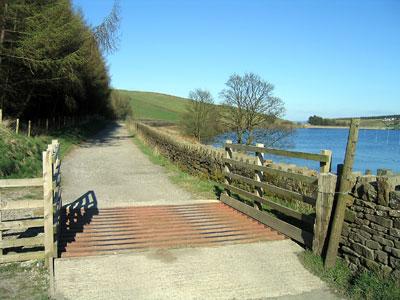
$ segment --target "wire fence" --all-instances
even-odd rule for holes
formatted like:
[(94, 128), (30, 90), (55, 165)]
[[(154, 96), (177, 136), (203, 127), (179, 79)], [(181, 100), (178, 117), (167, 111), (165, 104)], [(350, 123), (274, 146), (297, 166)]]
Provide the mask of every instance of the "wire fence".
[(3, 119), (3, 114), (0, 108), (0, 125), (5, 127), (18, 134), (30, 137), (35, 136), (46, 134), (52, 131), (84, 123), (89, 121), (89, 116), (54, 116), (51, 118), (31, 120), (17, 119)]

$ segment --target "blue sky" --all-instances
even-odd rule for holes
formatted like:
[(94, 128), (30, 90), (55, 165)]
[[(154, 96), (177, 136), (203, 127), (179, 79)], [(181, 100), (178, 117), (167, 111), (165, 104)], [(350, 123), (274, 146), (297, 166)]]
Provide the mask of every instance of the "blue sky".
[[(156, 92), (187, 97), (190, 91), (197, 88), (208, 89), (219, 103), (218, 93), (223, 89), (230, 75), (251, 72), (258, 74), (265, 80), (275, 85), (274, 95), (285, 101), (287, 119), (295, 121), (306, 120), (314, 114), (324, 117), (351, 117), (390, 114), (400, 114), (400, 0), (333, 1), (247, 0), (120, 0), (122, 19), (120, 31), (120, 51), (107, 56), (113, 88)], [(81, 8), (89, 25), (98, 25), (113, 7), (113, 0), (73, 0), (74, 5)]]

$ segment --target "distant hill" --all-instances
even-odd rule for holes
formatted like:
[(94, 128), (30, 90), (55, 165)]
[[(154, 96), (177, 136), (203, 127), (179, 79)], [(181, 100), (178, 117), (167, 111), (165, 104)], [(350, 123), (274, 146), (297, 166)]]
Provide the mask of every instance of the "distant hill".
[(182, 120), (183, 115), (186, 110), (186, 105), (190, 100), (187, 99), (169, 95), (150, 92), (131, 91), (123, 90), (116, 90), (122, 95), (127, 95), (130, 99), (135, 118), (139, 119), (148, 120), (158, 120), (177, 121)]
[[(183, 119), (183, 116), (186, 111), (186, 106), (191, 100), (184, 98), (163, 94), (151, 92), (116, 90), (122, 96), (128, 96), (130, 100), (135, 118), (145, 120), (179, 121)], [(278, 118), (276, 122), (288, 126), (294, 126), (293, 122)], [(220, 111), (223, 116), (224, 112), (223, 106), (215, 105), (215, 108), (220, 110)]]

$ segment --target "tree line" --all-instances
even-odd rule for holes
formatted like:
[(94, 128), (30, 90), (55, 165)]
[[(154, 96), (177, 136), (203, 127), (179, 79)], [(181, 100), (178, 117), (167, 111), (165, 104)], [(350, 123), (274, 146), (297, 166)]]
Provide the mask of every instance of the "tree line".
[(284, 102), (279, 98), (273, 95), (274, 85), (266, 81), (259, 76), (253, 73), (247, 73), (243, 75), (235, 74), (231, 75), (226, 83), (226, 88), (221, 91), (219, 96), (222, 101), (222, 105), (217, 106), (210, 92), (206, 90), (196, 89), (189, 93), (189, 102), (186, 114), (183, 121), (185, 133), (196, 138), (201, 142), (207, 142), (213, 139), (216, 135), (223, 134), (225, 138), (233, 139), (236, 143), (250, 145), (256, 141), (264, 143), (267, 147), (285, 147), (289, 146), (291, 142), (289, 138), (295, 130), (289, 126), (284, 126), (278, 122), (278, 118), (283, 116), (285, 112)]
[(100, 25), (93, 27), (85, 23), (82, 13), (74, 9), (70, 0), (2, 0), (0, 6), (0, 107), (7, 116), (11, 117), (29, 119), (36, 119), (49, 117), (53, 115), (72, 116), (95, 114), (106, 116), (114, 115), (116, 103), (126, 102), (126, 98), (121, 100), (117, 95), (112, 96), (108, 71), (103, 54), (115, 51), (118, 45), (117, 33), (119, 24), (119, 7), (116, 1), (110, 14)]
[(314, 115), (309, 117), (308, 122), (310, 125), (327, 126), (346, 126), (346, 123), (344, 122), (337, 121), (333, 119), (331, 119), (323, 118), (319, 116)]

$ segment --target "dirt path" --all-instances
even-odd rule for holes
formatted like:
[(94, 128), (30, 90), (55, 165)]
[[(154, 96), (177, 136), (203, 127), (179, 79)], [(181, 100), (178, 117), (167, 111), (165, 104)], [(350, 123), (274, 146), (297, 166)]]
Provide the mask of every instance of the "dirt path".
[[(334, 300), (338, 299), (319, 278), (310, 274), (300, 263), (297, 254), (302, 251), (301, 247), (289, 240), (264, 242), (213, 247), (204, 247), (173, 249), (152, 249), (145, 251), (92, 257), (55, 259), (55, 299), (102, 299), (106, 300), (119, 299), (151, 300), (156, 299), (219, 299), (223, 300), (234, 299), (323, 300)], [(63, 204), (72, 203), (90, 191), (98, 207), (105, 207), (193, 203), (200, 200), (170, 183), (167, 174), (163, 168), (151, 164), (146, 156), (140, 152), (132, 142), (126, 129), (120, 126), (113, 126), (74, 150), (72, 154), (63, 161)]]
[(155, 205), (160, 204), (179, 204), (192, 203), (197, 197), (184, 191), (177, 186), (170, 183), (168, 175), (163, 167), (152, 164), (146, 155), (141, 152), (134, 144), (126, 128), (117, 124), (109, 127), (90, 140), (76, 148), (63, 162), (62, 169), (63, 190), (62, 195), (64, 204), (73, 202), (92, 190), (99, 208), (109, 207)]

